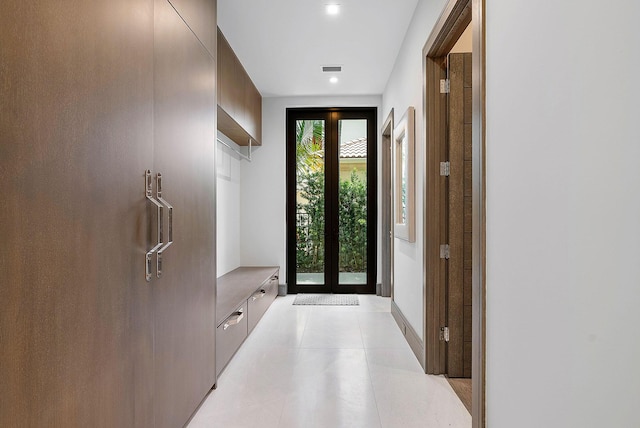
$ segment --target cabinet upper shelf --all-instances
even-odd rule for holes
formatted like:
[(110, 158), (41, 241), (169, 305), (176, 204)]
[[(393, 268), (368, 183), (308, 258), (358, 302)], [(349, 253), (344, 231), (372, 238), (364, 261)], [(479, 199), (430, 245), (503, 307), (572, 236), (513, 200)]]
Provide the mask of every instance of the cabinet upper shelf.
[(251, 145), (257, 146), (261, 145), (262, 121), (262, 97), (219, 28), (218, 27), (217, 39), (218, 57), (217, 61), (218, 97), (217, 101), (218, 107), (218, 129), (237, 144), (243, 146), (248, 145), (251, 138)]

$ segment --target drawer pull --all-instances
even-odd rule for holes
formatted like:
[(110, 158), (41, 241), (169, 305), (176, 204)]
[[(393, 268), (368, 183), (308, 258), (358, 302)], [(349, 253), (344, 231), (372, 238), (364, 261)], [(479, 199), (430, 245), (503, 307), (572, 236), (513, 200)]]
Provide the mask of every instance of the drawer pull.
[(253, 295), (252, 296), (252, 301), (254, 301), (265, 296), (266, 292), (264, 289), (261, 289), (261, 290)]
[(224, 324), (223, 329), (223, 330), (227, 330), (230, 326), (238, 324), (244, 317), (244, 313), (243, 314), (242, 310), (236, 312), (229, 317)]

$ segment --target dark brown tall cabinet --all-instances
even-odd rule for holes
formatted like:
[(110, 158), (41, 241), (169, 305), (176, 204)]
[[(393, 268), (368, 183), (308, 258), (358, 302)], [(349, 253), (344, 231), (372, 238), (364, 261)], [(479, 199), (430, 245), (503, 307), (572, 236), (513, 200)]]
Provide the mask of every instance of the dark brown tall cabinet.
[[(215, 382), (215, 228), (216, 30), (215, 0), (142, 0), (29, 2), (7, 0), (0, 15), (0, 297), (0, 427), (176, 427), (184, 425)], [(157, 244), (158, 212), (145, 196), (145, 170), (152, 171), (153, 198), (157, 196), (156, 174), (162, 174), (162, 197), (173, 206), (171, 220), (167, 206), (163, 211), (163, 233), (166, 246), (171, 225), (173, 241), (163, 254), (161, 277), (156, 273), (156, 253), (152, 258), (151, 281), (145, 279), (145, 253)]]

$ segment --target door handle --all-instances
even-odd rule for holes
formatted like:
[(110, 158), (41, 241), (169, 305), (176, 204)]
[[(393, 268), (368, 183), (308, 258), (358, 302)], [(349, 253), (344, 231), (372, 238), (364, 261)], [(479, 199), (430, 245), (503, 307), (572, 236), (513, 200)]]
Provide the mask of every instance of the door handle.
[(172, 205), (167, 202), (162, 196), (162, 176), (159, 172), (157, 175), (157, 185), (156, 189), (158, 201), (165, 206), (168, 210), (168, 240), (157, 252), (157, 276), (158, 278), (162, 276), (162, 259), (163, 253), (173, 242), (173, 209)]
[(236, 325), (244, 318), (244, 314), (242, 309), (240, 309), (232, 314), (225, 322), (223, 326), (223, 330), (227, 330), (230, 326), (235, 325)]
[(145, 277), (148, 282), (152, 279), (151, 266), (152, 255), (163, 245), (163, 205), (153, 198), (152, 187), (152, 178), (150, 169), (145, 171), (145, 192), (146, 198), (156, 206), (157, 210), (157, 244), (145, 254)]

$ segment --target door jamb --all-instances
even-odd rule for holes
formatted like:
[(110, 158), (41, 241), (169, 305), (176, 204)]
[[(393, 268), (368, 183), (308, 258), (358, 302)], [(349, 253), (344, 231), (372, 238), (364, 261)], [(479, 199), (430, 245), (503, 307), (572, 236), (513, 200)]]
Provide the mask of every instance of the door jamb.
[(380, 296), (393, 298), (394, 270), (394, 240), (392, 235), (393, 229), (393, 196), (392, 173), (393, 168), (392, 159), (394, 116), (394, 109), (392, 108), (381, 130), (381, 190), (380, 194), (381, 216), (381, 253), (382, 257), (381, 264), (381, 270), (382, 274), (381, 283)]
[(485, 240), (486, 232), (485, 127), (485, 43), (484, 0), (449, 0), (432, 31), (422, 51), (423, 77), (423, 130), (426, 142), (423, 181), (425, 195), (424, 202), (425, 224), (424, 231), (425, 245), (423, 271), (423, 278), (425, 302), (423, 315), (425, 336), (424, 347), (426, 373), (440, 372), (443, 353), (438, 339), (440, 310), (438, 306), (436, 277), (438, 266), (435, 250), (442, 243), (433, 239), (440, 236), (438, 228), (430, 223), (438, 222), (438, 192), (429, 192), (430, 173), (437, 173), (434, 165), (440, 162), (431, 151), (439, 144), (437, 130), (433, 119), (439, 119), (437, 112), (439, 89), (436, 85), (440, 77), (435, 75), (438, 69), (437, 59), (446, 56), (472, 19), (473, 49), (472, 55), (473, 105), (472, 143), (473, 147), (472, 169), (473, 209), (472, 219), (473, 231), (472, 297), (473, 301), (472, 323), (472, 418), (473, 428), (485, 428), (485, 369), (486, 353), (485, 348), (486, 244)]

